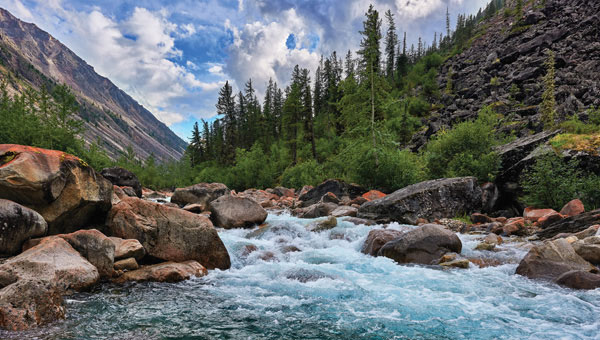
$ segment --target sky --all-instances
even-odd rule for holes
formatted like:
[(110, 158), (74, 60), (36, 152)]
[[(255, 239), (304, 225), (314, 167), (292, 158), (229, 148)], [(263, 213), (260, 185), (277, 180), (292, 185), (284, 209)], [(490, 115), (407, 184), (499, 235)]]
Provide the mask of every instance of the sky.
[(342, 57), (349, 49), (355, 52), (360, 43), (360, 32), (367, 8), (372, 3), (381, 14), (390, 9), (395, 17), (399, 35), (407, 32), (409, 45), (417, 42), (419, 35), (430, 44), (435, 32), (445, 32), (445, 12), (449, 9), (453, 26), (459, 13), (475, 14), (488, 0), (201, 0), (0, 0), (0, 5), (22, 20), (33, 23), (58, 39), (94, 68), (97, 73), (108, 78), (148, 109), (186, 141), (196, 120), (215, 118), (215, 105), (220, 88), (228, 81), (239, 91), (251, 77), (260, 98), (270, 77), (283, 87), (288, 84), (292, 69), (297, 64), (314, 72), (321, 56), (336, 51)]

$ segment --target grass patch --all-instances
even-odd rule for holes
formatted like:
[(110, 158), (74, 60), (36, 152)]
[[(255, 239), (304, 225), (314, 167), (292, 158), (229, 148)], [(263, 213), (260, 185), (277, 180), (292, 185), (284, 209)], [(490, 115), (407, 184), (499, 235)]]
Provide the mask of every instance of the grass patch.
[(585, 152), (594, 155), (599, 155), (600, 143), (600, 134), (577, 134), (568, 133), (564, 134), (560, 134), (554, 137), (550, 142), (553, 148), (558, 151), (567, 150), (567, 149)]

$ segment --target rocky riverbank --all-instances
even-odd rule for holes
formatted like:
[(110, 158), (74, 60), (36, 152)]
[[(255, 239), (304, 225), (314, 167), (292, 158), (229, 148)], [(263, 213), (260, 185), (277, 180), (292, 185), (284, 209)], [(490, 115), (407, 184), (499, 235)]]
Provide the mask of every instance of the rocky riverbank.
[[(459, 268), (503, 264), (489, 258), (473, 258), (463, 253), (463, 245), (457, 233), (476, 235), (481, 241), (476, 249), (492, 254), (501, 250), (501, 243), (522, 242), (531, 248), (516, 270), (516, 274), (577, 289), (592, 289), (600, 287), (600, 277), (597, 266), (600, 262), (600, 237), (596, 236), (600, 222), (600, 211), (586, 212), (580, 200), (572, 201), (559, 212), (548, 209), (526, 209), (521, 217), (503, 216), (487, 209), (495, 205), (497, 188), (492, 184), (479, 185), (475, 178), (442, 179), (415, 184), (388, 195), (337, 180), (328, 180), (316, 187), (305, 187), (298, 191), (281, 187), (264, 190), (251, 189), (238, 193), (219, 183), (204, 183), (163, 193), (142, 189), (135, 175), (123, 169), (105, 169), (100, 175), (76, 157), (60, 152), (16, 145), (0, 145), (0, 252), (5, 258), (0, 265), (0, 327), (10, 330), (24, 330), (64, 318), (66, 313), (63, 297), (74, 292), (87, 290), (103, 282), (123, 283), (133, 281), (175, 282), (207, 274), (208, 270), (227, 270), (231, 265), (231, 258), (216, 229), (256, 229), (251, 233), (259, 235), (280, 227), (264, 224), (269, 213), (278, 214), (287, 211), (301, 218), (318, 218), (306, 228), (308, 232), (319, 233), (333, 229), (342, 221), (362, 226), (379, 225), (370, 231), (362, 247), (364, 255), (389, 257), (399, 264), (408, 263)], [(387, 229), (387, 224), (394, 222), (416, 226), (406, 230)], [(248, 244), (243, 251), (249, 255), (257, 251), (256, 245)], [(291, 244), (282, 246), (289, 252), (302, 251)], [(274, 256), (266, 251), (258, 255), (267, 260)], [(330, 235), (344, 239), (345, 235)]]

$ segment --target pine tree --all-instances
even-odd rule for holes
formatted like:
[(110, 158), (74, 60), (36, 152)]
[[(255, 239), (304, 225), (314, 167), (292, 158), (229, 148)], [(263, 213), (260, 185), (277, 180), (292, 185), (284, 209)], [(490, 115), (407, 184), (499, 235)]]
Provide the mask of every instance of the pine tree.
[[(361, 44), (361, 48), (358, 53), (362, 56), (362, 62), (365, 66), (366, 76), (369, 80), (371, 108), (371, 125), (373, 149), (377, 148), (376, 142), (375, 121), (375, 105), (376, 101), (375, 94), (375, 78), (379, 76), (380, 54), (381, 54), (379, 49), (380, 45), (381, 34), (380, 30), (381, 24), (378, 13), (371, 4), (368, 11), (366, 14), (367, 18), (363, 23), (363, 31), (360, 32), (363, 37)], [(376, 152), (376, 166), (379, 166), (379, 160)]]
[(556, 114), (555, 84), (555, 56), (554, 52), (548, 49), (546, 50), (547, 58), (545, 64), (547, 72), (543, 79), (544, 91), (542, 95), (542, 100), (540, 107), (541, 117), (544, 129), (550, 129), (554, 128), (554, 122)]
[(351, 50), (348, 50), (345, 61), (345, 72), (346, 78), (351, 77), (353, 77), (355, 73), (355, 69), (354, 65), (355, 65), (352, 54)]
[(398, 44), (398, 37), (396, 31), (396, 27), (393, 15), (390, 9), (385, 14), (387, 21), (388, 27), (386, 38), (386, 75), (391, 85), (393, 83), (395, 66), (396, 56), (396, 48)]
[(193, 167), (202, 161), (203, 157), (203, 146), (202, 139), (199, 128), (198, 122), (195, 122), (192, 132), (192, 136), (190, 139), (190, 143), (188, 147), (190, 159)]
[(222, 116), (223, 124), (225, 129), (224, 136), (223, 152), (225, 153), (222, 158), (227, 161), (233, 161), (234, 157), (237, 139), (237, 124), (235, 108), (235, 99), (232, 92), (232, 88), (227, 81), (226, 83), (220, 91), (218, 101), (216, 105), (217, 114)]

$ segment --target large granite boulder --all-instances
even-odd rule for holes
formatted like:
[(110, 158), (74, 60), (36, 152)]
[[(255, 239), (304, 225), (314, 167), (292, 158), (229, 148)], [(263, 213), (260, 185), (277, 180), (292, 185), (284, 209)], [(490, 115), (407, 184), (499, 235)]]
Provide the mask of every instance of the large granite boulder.
[(404, 232), (400, 231), (391, 229), (376, 229), (370, 231), (361, 249), (361, 252), (373, 256), (377, 256), (381, 248), (387, 243), (402, 236)]
[(0, 198), (7, 199), (31, 208), (41, 214), (48, 224), (49, 234), (69, 233), (79, 229), (83, 226), (88, 226), (103, 222), (111, 206), (112, 190), (112, 184), (96, 172), (84, 162), (78, 158), (63, 152), (18, 145), (12, 145), (2, 144), (0, 148)]
[(437, 263), (441, 257), (447, 253), (460, 253), (462, 249), (462, 243), (456, 234), (446, 229), (442, 226), (433, 224), (426, 224), (404, 233), (401, 237), (395, 239), (385, 244), (378, 252), (378, 256), (384, 256), (392, 259), (401, 264), (408, 263), (412, 263), (429, 265)]
[(231, 190), (225, 185), (221, 183), (200, 183), (189, 187), (176, 189), (171, 199), (171, 202), (177, 204), (181, 207), (183, 207), (188, 204), (199, 204), (204, 208), (201, 210), (207, 210), (210, 202), (224, 195), (230, 194)]
[(553, 241), (547, 241), (540, 245), (533, 247), (523, 259), (520, 263), (516, 270), (517, 274), (533, 279), (540, 279), (549, 281), (553, 281), (557, 279), (563, 274), (572, 270), (587, 271), (589, 272), (596, 271), (596, 268), (577, 254), (574, 249), (568, 241), (564, 239), (558, 239)]
[(79, 291), (89, 289), (99, 280), (99, 274), (96, 268), (84, 258), (63, 239), (56, 237), (50, 237), (42, 240), (39, 244), (8, 260), (0, 265), (0, 319), (0, 328), (15, 330), (24, 330), (48, 323), (64, 317), (64, 307), (62, 301), (62, 295), (71, 290)]
[[(62, 234), (46, 237), (51, 238), (57, 237), (65, 240), (77, 251), (92, 264), (96, 267), (101, 277), (112, 277), (114, 273), (113, 271), (115, 247), (112, 241), (98, 230), (93, 229), (91, 230), (82, 230), (69, 234)], [(41, 243), (45, 239), (32, 239), (25, 243), (23, 247), (24, 251), (33, 247)]]
[(362, 195), (368, 191), (364, 188), (355, 184), (349, 184), (339, 180), (330, 179), (300, 195), (299, 198), (303, 207), (307, 207), (314, 204), (318, 203), (325, 194), (331, 193), (342, 200), (345, 196), (351, 200)]
[(440, 179), (415, 184), (399, 190), (383, 198), (365, 203), (359, 208), (357, 217), (384, 222), (395, 221), (408, 224), (417, 224), (418, 219), (434, 220), (444, 218), (450, 218), (478, 211), (482, 208), (482, 191), (474, 177), (466, 177), (462, 178)]
[(120, 283), (130, 281), (143, 282), (147, 281), (158, 282), (169, 282), (171, 283), (183, 281), (189, 279), (194, 276), (197, 277), (201, 277), (207, 275), (207, 269), (197, 262), (192, 260), (180, 263), (171, 262), (167, 262), (143, 267), (139, 269), (126, 272), (114, 281)]
[(207, 217), (182, 210), (177, 208), (173, 208), (135, 198), (125, 198), (112, 208), (107, 219), (107, 227), (111, 236), (127, 239), (136, 239), (142, 244), (148, 255), (167, 261), (181, 262), (191, 260), (197, 261), (208, 269), (228, 269), (230, 265), (229, 255), (215, 228)]
[(40, 237), (46, 234), (48, 227), (46, 222), (40, 214), (30, 209), (8, 200), (0, 199), (0, 256), (10, 256), (15, 255), (21, 252), (22, 244), (30, 238)]
[(250, 228), (263, 223), (266, 219), (268, 214), (264, 208), (253, 200), (249, 198), (224, 195), (210, 202), (209, 207), (211, 214), (211, 219), (215, 226), (227, 229), (242, 228)]

